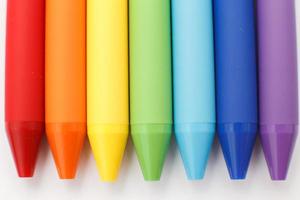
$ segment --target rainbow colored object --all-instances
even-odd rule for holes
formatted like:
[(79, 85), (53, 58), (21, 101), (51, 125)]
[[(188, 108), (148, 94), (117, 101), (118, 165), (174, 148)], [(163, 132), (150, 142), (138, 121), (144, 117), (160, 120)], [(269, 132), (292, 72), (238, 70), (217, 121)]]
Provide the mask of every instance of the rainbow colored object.
[(259, 97), (260, 109), (260, 134), (263, 148), (272, 180), (285, 180), (286, 178), (295, 143), (298, 133), (298, 93), (297, 60), (296, 33), (295, 10), (295, 4), (294, 0), (279, 0), (275, 1), (269, 0), (266, 0), (257, 2), (258, 24), (258, 36), (259, 68), (259, 89), (260, 93)]
[(216, 67), (216, 72), (217, 122), (217, 131), (225, 159), (231, 179), (245, 179), (257, 133), (258, 114), (257, 97), (257, 70), (256, 55), (255, 30), (254, 1), (250, 0), (243, 1), (235, 0), (214, 0), (214, 7), (215, 43)]
[(215, 103), (214, 54), (212, 0), (173, 0), (172, 5), (172, 18), (173, 22), (172, 26), (173, 54), (173, 70), (174, 116), (175, 132), (177, 141), (187, 174), (188, 178), (192, 180), (203, 178), (210, 151), (213, 141), (215, 133), (216, 114)]
[(87, 134), (101, 179), (106, 182), (115, 182), (119, 175), (129, 135), (132, 139), (144, 179), (148, 181), (160, 180), (173, 131), (175, 135), (188, 180), (203, 180), (216, 131), (231, 179), (245, 179), (258, 132), (272, 180), (286, 180), (298, 132), (298, 86), (295, 0), (202, 0), (26, 0), (8, 0), (7, 7), (5, 93), (5, 126), (8, 139), (19, 177), (33, 177), (41, 139), (45, 132), (60, 179), (75, 179), (82, 148)]
[(128, 16), (127, 0), (88, 0), (87, 41), (87, 105), (88, 111), (87, 115), (88, 123), (88, 134), (93, 152), (99, 171), (101, 178), (105, 181), (116, 181), (127, 141), (129, 130), (129, 110), (128, 67)]
[(131, 133), (140, 164), (142, 169), (145, 180), (159, 180), (160, 178), (165, 157), (169, 146), (172, 129), (172, 82), (171, 59), (171, 31), (170, 0), (129, 0), (130, 44), (130, 107)]
[(76, 174), (77, 164), (80, 157), (80, 153), (86, 136), (86, 72), (86, 44), (85, 39), (86, 13), (85, 0), (46, 0), (46, 67), (45, 71), (46, 81), (46, 131), (48, 140), (58, 171), (60, 178), (65, 179), (70, 179), (74, 178)]

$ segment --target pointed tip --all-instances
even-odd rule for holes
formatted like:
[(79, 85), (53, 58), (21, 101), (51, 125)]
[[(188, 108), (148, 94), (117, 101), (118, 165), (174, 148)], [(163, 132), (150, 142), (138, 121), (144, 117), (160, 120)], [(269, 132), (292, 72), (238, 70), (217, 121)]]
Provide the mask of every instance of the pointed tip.
[(127, 143), (128, 133), (128, 125), (122, 132), (113, 132), (114, 129), (110, 130), (106, 130), (94, 128), (89, 128), (88, 134), (90, 143), (92, 148), (93, 154), (97, 164), (98, 171), (102, 181), (107, 182), (113, 182), (117, 180), (125, 149)]
[(75, 178), (77, 169), (77, 165), (79, 160), (85, 137), (86, 129), (84, 124), (47, 124), (46, 129), (48, 141), (52, 152), (58, 172), (60, 179), (71, 179)]
[(202, 124), (196, 125), (181, 125), (179, 127), (177, 124), (175, 130), (176, 134), (176, 138), (184, 165), (187, 176), (189, 180), (199, 180), (203, 179), (205, 173), (206, 167), (214, 137), (215, 129), (215, 125), (213, 124), (206, 125), (206, 124), (200, 125)]
[(289, 166), (290, 162), (293, 152), (295, 143), (297, 136), (297, 125), (276, 125), (278, 126), (266, 127), (267, 126), (261, 127), (261, 140), (263, 149), (269, 170), (270, 174), (272, 180), (286, 180)]
[(18, 169), (18, 177), (21, 178), (32, 178), (34, 175), (34, 170), (29, 171), (25, 171)]
[(162, 170), (165, 158), (169, 147), (172, 129), (172, 125), (144, 125), (140, 126), (132, 126), (132, 135), (133, 141), (144, 178), (147, 181), (156, 181), (160, 180)]
[[(147, 167), (144, 167), (143, 174), (145, 182), (146, 181), (160, 181), (161, 173), (161, 169), (159, 173), (157, 169), (147, 169)], [(156, 171), (158, 172), (155, 172)]]
[(231, 180), (242, 180), (246, 178), (247, 172), (255, 141), (256, 140), (257, 126), (256, 124), (250, 124), (237, 123), (233, 124), (222, 124), (218, 126), (218, 131), (219, 139), (227, 166), (230, 176)]
[(44, 133), (44, 123), (40, 122), (7, 122), (6, 125), (7, 134), (11, 149), (14, 159), (19, 177), (24, 178), (28, 178), (33, 176), (40, 144), (41, 142), (42, 136)]
[(228, 167), (230, 178), (232, 180), (242, 180), (246, 179), (247, 172), (248, 168), (248, 165), (246, 169), (246, 167), (242, 168), (241, 166), (240, 168), (234, 167)]

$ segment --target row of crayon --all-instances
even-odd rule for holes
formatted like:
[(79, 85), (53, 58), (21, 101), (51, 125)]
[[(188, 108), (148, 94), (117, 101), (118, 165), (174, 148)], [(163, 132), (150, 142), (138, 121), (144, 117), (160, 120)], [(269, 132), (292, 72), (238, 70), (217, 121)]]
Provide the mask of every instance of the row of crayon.
[(145, 180), (159, 180), (173, 129), (173, 114), (175, 135), (188, 178), (192, 180), (203, 178), (215, 132), (217, 132), (231, 179), (245, 179), (257, 133), (259, 128), (263, 148), (272, 180), (285, 180), (297, 134), (298, 118), (297, 69), (295, 14), (294, 0), (258, 0), (255, 5), (253, 0), (171, 0), (116, 0), (9, 0), (7, 7), (6, 82), (6, 129), (19, 177), (32, 177), (40, 142), (45, 131), (61, 179), (74, 179), (82, 146), (87, 132), (100, 175), (104, 181), (113, 181), (117, 178), (128, 136), (130, 119), (130, 131)]

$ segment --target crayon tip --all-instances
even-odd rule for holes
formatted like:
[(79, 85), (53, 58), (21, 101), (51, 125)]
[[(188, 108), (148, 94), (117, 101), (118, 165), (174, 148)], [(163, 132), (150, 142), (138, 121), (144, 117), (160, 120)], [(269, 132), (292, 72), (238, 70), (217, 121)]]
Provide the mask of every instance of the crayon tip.
[(85, 124), (81, 123), (67, 124), (46, 124), (46, 129), (48, 141), (53, 155), (58, 172), (60, 179), (71, 179), (75, 178), (78, 160), (79, 160), (81, 151), (84, 141), (86, 133), (86, 128)]
[(184, 165), (187, 176), (189, 180), (199, 180), (203, 179), (205, 172), (206, 167), (214, 137), (215, 129), (215, 125), (210, 125), (206, 126), (202, 125), (195, 126), (191, 125), (186, 126), (182, 125), (175, 125), (176, 138)]
[(292, 156), (295, 143), (297, 136), (297, 125), (279, 125), (274, 128), (269, 130), (261, 127), (260, 133), (262, 145), (265, 156), (269, 170), (270, 174), (272, 180), (286, 180), (287, 175), (290, 162)]
[(233, 124), (222, 124), (218, 125), (218, 131), (219, 139), (227, 166), (230, 176), (231, 180), (241, 180), (246, 178), (246, 176), (255, 141), (256, 137), (257, 129), (257, 124), (241, 123), (235, 123)]
[(6, 128), (11, 150), (12, 151), (18, 174), (18, 176), (24, 178), (33, 176), (36, 162), (39, 148), (42, 137), (44, 133), (45, 128), (43, 122), (6, 122)]
[(88, 135), (89, 139), (92, 149), (94, 157), (96, 161), (99, 174), (102, 180), (106, 182), (112, 182), (116, 181), (118, 176), (125, 149), (127, 143), (128, 133), (128, 126), (121, 132), (116, 132), (113, 130), (106, 130), (94, 128), (88, 128)]
[(145, 181), (156, 181), (160, 180), (162, 170), (167, 151), (169, 147), (172, 129), (172, 125), (134, 125), (131, 130), (133, 141), (142, 171)]

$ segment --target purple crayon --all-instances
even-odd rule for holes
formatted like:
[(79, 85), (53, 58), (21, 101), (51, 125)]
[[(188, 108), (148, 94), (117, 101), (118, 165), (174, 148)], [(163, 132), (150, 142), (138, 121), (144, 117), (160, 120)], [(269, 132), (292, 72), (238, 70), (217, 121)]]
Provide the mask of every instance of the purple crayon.
[(298, 99), (297, 66), (296, 28), (295, 15), (295, 4), (294, 0), (257, 0), (258, 37), (259, 69), (260, 130), (261, 139), (264, 152), (272, 180), (285, 180), (297, 136), (298, 128)]

